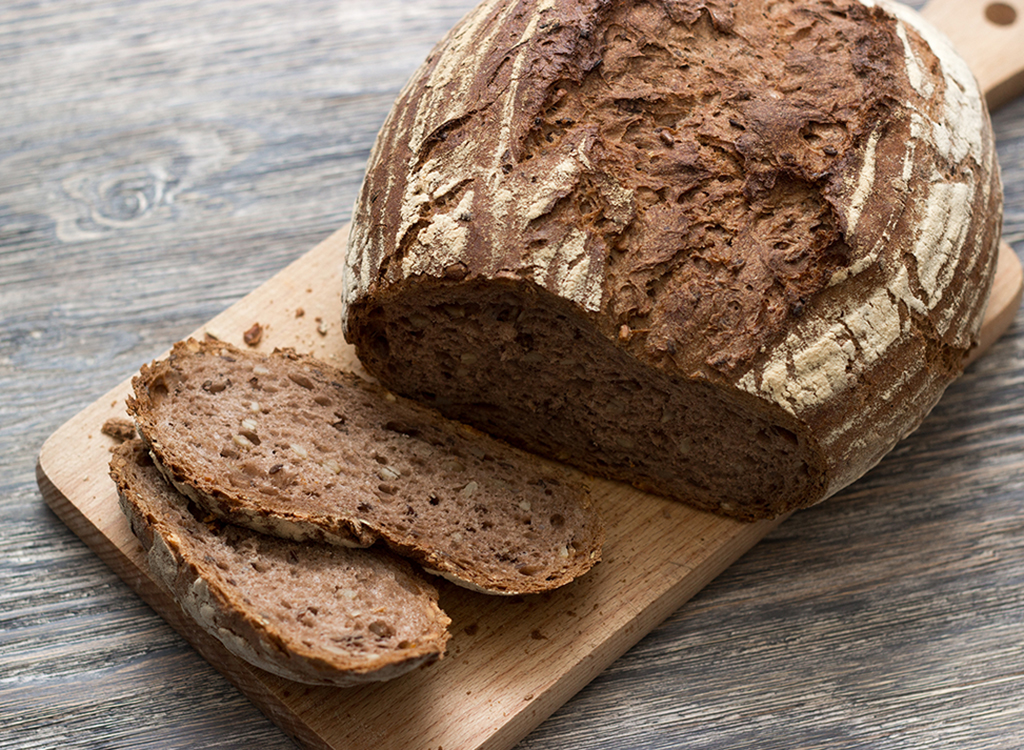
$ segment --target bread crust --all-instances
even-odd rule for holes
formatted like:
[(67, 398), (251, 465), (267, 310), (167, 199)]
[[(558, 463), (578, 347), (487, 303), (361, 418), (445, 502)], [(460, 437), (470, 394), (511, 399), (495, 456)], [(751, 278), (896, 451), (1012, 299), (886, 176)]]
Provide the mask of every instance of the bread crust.
[[(428, 308), (505, 295), (546, 311), (577, 339), (599, 335), (578, 361), (625, 356), (631, 383), (693, 390), (696, 385), (783, 434), (777, 447), (795, 437), (805, 478), (777, 496), (739, 499), (686, 486), (686, 470), (667, 478), (633, 460), (595, 460), (579, 445), (567, 446), (560, 457), (586, 469), (740, 518), (770, 517), (818, 502), (860, 477), (921, 421), (961, 369), (965, 353), (974, 345), (993, 278), (1001, 223), (1002, 193), (988, 113), (971, 72), (943, 37), (905, 6), (883, 0), (794, 0), (787, 2), (491, 0), (478, 6), (438, 45), (400, 95), (376, 142), (354, 215), (345, 265), (345, 333), (369, 370), (387, 385), (536, 450), (558, 454), (558, 441), (544, 442), (516, 417), (492, 418), (509, 404), (481, 403), (483, 373), (459, 367), (427, 386), (431, 325), (423, 337), (408, 320)], [(579, 408), (551, 411), (548, 418), (587, 427)], [(545, 372), (548, 361), (501, 374)], [(425, 340), (407, 360), (394, 352)], [(553, 379), (572, 370), (549, 367)]]

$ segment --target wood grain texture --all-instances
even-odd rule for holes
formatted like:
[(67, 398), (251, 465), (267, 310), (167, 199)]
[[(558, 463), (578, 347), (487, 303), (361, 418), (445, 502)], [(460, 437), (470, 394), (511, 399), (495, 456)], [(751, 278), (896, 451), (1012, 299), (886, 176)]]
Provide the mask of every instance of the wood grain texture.
[[(373, 137), (401, 84), (470, 2), (375, 2), (95, 2), (5, 6), (0, 11), (0, 163), (0, 462), (0, 679), (0, 747), (287, 748), (295, 745), (134, 595), (42, 502), (33, 466), (43, 442), (54, 430), (152, 357), (247, 293), (345, 223)], [(1024, 523), (1024, 436), (1021, 315), (1008, 333), (951, 388), (924, 425), (871, 473), (832, 501), (792, 517), (528, 736), (519, 748), (829, 748), (1018, 747), (1024, 734), (1024, 642)], [(1007, 196), (1004, 237), (1020, 251), (1024, 246), (1024, 102), (1015, 99), (993, 116)]]

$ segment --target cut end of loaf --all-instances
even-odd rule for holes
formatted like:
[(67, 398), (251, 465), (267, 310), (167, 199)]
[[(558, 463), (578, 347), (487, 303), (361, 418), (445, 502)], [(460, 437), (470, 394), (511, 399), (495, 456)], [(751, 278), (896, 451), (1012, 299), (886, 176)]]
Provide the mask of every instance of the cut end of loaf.
[(773, 517), (824, 491), (823, 467), (814, 442), (790, 414), (742, 393), (739, 397), (706, 380), (680, 380), (654, 374), (603, 337), (594, 333), (570, 306), (543, 291), (508, 284), (447, 284), (398, 288), (384, 304), (350, 311), (363, 335), (359, 352), (366, 367), (398, 390), (491, 433), (603, 476), (621, 480), (626, 471), (636, 486), (670, 496), (706, 510), (744, 518)]

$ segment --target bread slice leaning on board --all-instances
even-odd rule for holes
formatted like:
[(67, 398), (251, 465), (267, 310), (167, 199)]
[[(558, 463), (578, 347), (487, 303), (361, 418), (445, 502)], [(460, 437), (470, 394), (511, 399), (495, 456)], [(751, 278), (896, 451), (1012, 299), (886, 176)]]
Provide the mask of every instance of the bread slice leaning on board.
[(213, 340), (178, 342), (166, 358), (144, 366), (134, 380), (127, 408), (159, 468), (176, 488), (210, 513), (241, 526), (279, 537), (361, 547), (379, 543), (458, 584), (481, 592), (506, 595), (542, 592), (561, 586), (589, 570), (599, 559), (605, 532), (586, 486), (565, 469), (518, 450), (346, 372), (290, 350), (278, 350), (267, 356)]
[(438, 592), (409, 562), (388, 553), (279, 539), (220, 522), (175, 490), (163, 478), (140, 439), (132, 439), (115, 448), (110, 471), (117, 486), (121, 507), (146, 552), (150, 570), (170, 591), (181, 607), (194, 621), (238, 657), (275, 674), (303, 683), (348, 686), (390, 679), (442, 657), (448, 638), (449, 618), (438, 607)]
[(442, 40), (404, 89), (379, 134), (354, 214), (345, 266), (345, 334), (367, 369), (386, 386), (538, 453), (740, 520), (772, 517), (822, 501), (862, 475), (920, 422), (959, 373), (979, 331), (992, 282), (1001, 227), (1002, 193), (988, 113), (972, 74), (944, 37), (906, 6), (884, 0), (747, 0), (737, 3), (692, 0), (485, 0)]

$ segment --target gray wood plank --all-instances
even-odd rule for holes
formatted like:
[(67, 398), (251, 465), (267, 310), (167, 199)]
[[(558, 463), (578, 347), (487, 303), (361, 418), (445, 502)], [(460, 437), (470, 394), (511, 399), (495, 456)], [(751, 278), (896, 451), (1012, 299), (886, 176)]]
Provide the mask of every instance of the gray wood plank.
[[(35, 483), (34, 461), (42, 442), (59, 425), (172, 342), (231, 304), (347, 220), (372, 140), (398, 90), (434, 43), (472, 4), (467, 0), (210, 1), (94, 0), (75, 3), (6, 3), (0, 10), (0, 447), (0, 692), (0, 748), (160, 747), (285, 748), (293, 744), (165, 625), (45, 507)], [(839, 498), (794, 516), (522, 742), (525, 748), (828, 748), (1018, 747), (1024, 734), (1024, 401), (1024, 337), (1019, 322), (953, 387), (919, 431)], [(1005, 238), (1024, 251), (1024, 101), (1016, 101), (994, 115), (1006, 191)]]

